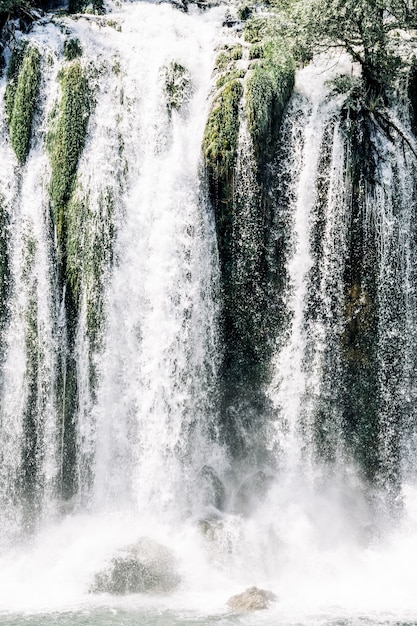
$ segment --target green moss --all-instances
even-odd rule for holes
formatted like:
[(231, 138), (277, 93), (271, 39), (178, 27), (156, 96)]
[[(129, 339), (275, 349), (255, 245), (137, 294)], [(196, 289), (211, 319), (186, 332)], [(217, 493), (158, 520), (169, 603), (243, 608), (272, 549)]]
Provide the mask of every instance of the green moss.
[(20, 164), (24, 164), (29, 151), (33, 117), (35, 110), (41, 76), (40, 67), (41, 56), (37, 48), (31, 46), (27, 50), (18, 77), (13, 103), (13, 109), (9, 118), (11, 142)]
[(256, 43), (251, 45), (249, 52), (249, 56), (250, 60), (263, 58), (265, 53), (264, 52), (264, 48), (262, 44), (260, 43)]
[(60, 78), (62, 89), (62, 97), (57, 121), (48, 138), (47, 144), (50, 150), (52, 170), (51, 193), (55, 224), (57, 229), (58, 243), (61, 253), (65, 254), (66, 209), (72, 193), (78, 162), (84, 147), (91, 105), (90, 100), (90, 92), (87, 79), (80, 62), (77, 58), (62, 70)]
[(242, 59), (243, 53), (243, 48), (241, 44), (235, 46), (231, 49), (230, 54), (231, 59), (235, 60), (239, 60)]
[(66, 60), (70, 61), (82, 55), (82, 47), (78, 38), (72, 38), (64, 41), (64, 56)]
[(214, 174), (218, 177), (226, 175), (229, 170), (233, 167), (236, 158), (239, 127), (239, 106), (243, 93), (243, 87), (241, 81), (237, 79), (233, 79), (225, 85), (221, 92), (217, 95), (207, 122), (203, 143), (203, 149), (207, 164)]
[(164, 81), (164, 89), (167, 107), (170, 111), (174, 109), (178, 110), (191, 98), (192, 86), (191, 76), (188, 70), (182, 65), (176, 62), (171, 62), (169, 65), (162, 68), (162, 73)]
[(216, 58), (215, 63), (215, 68), (219, 71), (225, 71), (228, 67), (231, 61), (230, 53), (226, 50), (222, 50)]
[(259, 155), (269, 143), (274, 134), (274, 128), (279, 127), (285, 107), (291, 95), (295, 77), (295, 66), (292, 56), (287, 53), (285, 49), (272, 40), (264, 44), (265, 58), (254, 69), (252, 75), (247, 82), (246, 114), (248, 122), (248, 127), (253, 139), (256, 151)]

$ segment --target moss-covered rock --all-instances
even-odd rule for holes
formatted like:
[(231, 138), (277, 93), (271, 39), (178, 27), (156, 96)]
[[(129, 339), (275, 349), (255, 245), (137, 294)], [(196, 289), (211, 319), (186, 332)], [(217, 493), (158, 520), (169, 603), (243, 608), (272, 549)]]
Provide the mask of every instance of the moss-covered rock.
[(33, 118), (35, 110), (41, 76), (40, 66), (41, 58), (38, 48), (31, 46), (25, 46), (18, 49), (11, 62), (9, 83), (6, 92), (6, 108), (9, 122), (11, 142), (20, 164), (24, 164), (29, 152)]
[(203, 149), (207, 165), (217, 178), (228, 175), (233, 167), (236, 159), (239, 128), (239, 107), (241, 99), (243, 95), (243, 86), (241, 81), (237, 79), (232, 79), (226, 83), (216, 98), (207, 122), (203, 143)]
[(263, 59), (255, 65), (247, 84), (246, 99), (246, 114), (249, 130), (252, 136), (257, 156), (264, 159), (270, 150), (272, 145), (277, 139), (278, 133), (285, 107), (292, 93), (295, 77), (295, 65), (292, 55), (287, 52), (284, 46), (271, 40), (261, 45)]
[(12, 116), (17, 85), (19, 74), (21, 68), (28, 44), (27, 40), (22, 40), (13, 47), (7, 70), (7, 83), (5, 95), (6, 103), (6, 112), (9, 124), (11, 120)]
[(244, 34), (245, 41), (251, 44), (259, 43), (265, 40), (270, 34), (270, 25), (271, 21), (270, 17), (262, 16), (255, 14), (245, 23)]
[(181, 64), (177, 62), (172, 62), (163, 68), (162, 72), (164, 83), (164, 91), (166, 100), (166, 104), (169, 111), (182, 109), (180, 108), (189, 101), (192, 93), (192, 84), (190, 72)]
[(78, 57), (82, 56), (82, 47), (80, 42), (78, 38), (69, 38), (64, 43), (64, 56), (67, 61), (71, 61)]
[(69, 0), (68, 9), (70, 13), (90, 13), (94, 14), (101, 15), (105, 13), (104, 4), (103, 0)]
[(92, 350), (99, 348), (100, 340), (100, 332), (104, 319), (104, 289), (106, 277), (113, 261), (114, 225), (114, 191), (111, 187), (103, 189), (93, 207), (88, 193), (79, 189), (75, 190), (68, 204), (66, 214), (66, 269), (65, 276), (66, 282), (72, 294), (75, 305), (79, 309), (81, 292), (84, 288), (86, 300), (87, 330)]
[(22, 479), (22, 485), (25, 498), (31, 508), (37, 509), (37, 484), (40, 466), (42, 441), (40, 435), (39, 423), (42, 417), (39, 413), (39, 395), (40, 391), (39, 380), (40, 357), (39, 350), (38, 322), (37, 279), (34, 270), (34, 266), (37, 249), (37, 243), (31, 230), (25, 233), (22, 266), (22, 278), (28, 293), (28, 299), (25, 312), (26, 384), (26, 393), (24, 413), (23, 417), (24, 423), (22, 447), (21, 451), (22, 459), (21, 463)]
[(50, 189), (54, 221), (57, 235), (59, 280), (62, 291), (65, 295), (66, 327), (67, 350), (58, 367), (57, 380), (57, 388), (58, 406), (61, 413), (63, 452), (63, 467), (61, 488), (63, 497), (70, 499), (77, 489), (77, 479), (75, 470), (77, 449), (76, 440), (76, 418), (78, 407), (77, 367), (74, 355), (75, 340), (79, 315), (79, 305), (81, 261), (84, 215), (84, 205), (73, 196), (79, 159), (84, 148), (91, 109), (91, 94), (86, 74), (79, 57), (63, 65), (59, 77), (62, 93), (61, 100), (51, 116), (50, 127), (47, 139), (47, 147), (50, 155), (52, 170)]
[(95, 351), (101, 347), (101, 333), (104, 322), (104, 297), (105, 283), (113, 263), (113, 250), (115, 234), (115, 200), (113, 188), (104, 188), (98, 199), (98, 203), (95, 212), (89, 214), (89, 226), (87, 230), (86, 247), (86, 260), (85, 269), (87, 296), (87, 328), (91, 346)]
[[(253, 18), (254, 25), (250, 43), (241, 39), (238, 45), (225, 47), (216, 58), (217, 90), (204, 135), (203, 148), (208, 175), (210, 195), (214, 210), (220, 265), (223, 300), (222, 329), (225, 347), (222, 368), (222, 432), (233, 453), (238, 456), (250, 448), (251, 431), (256, 431), (259, 417), (266, 414), (268, 402), (262, 391), (262, 385), (267, 379), (267, 365), (271, 350), (277, 307), (270, 299), (277, 299), (275, 271), (269, 264), (276, 256), (271, 239), (272, 205), (269, 197), (271, 164), (278, 148), (278, 135), (285, 106), (291, 94), (294, 81), (295, 66), (290, 53), (286, 53), (284, 44), (265, 38), (263, 19)], [(250, 57), (250, 51), (256, 44), (264, 58), (256, 60)]]
[(19, 76), (14, 102), (12, 117), (10, 124), (10, 131), (11, 141), (19, 162), (23, 164), (26, 160), (29, 151), (33, 117), (35, 110), (37, 97), (38, 97), (41, 74), (40, 69), (40, 53), (36, 48), (30, 47), (25, 57)]
[(244, 47), (241, 42), (237, 44), (232, 46), (230, 45), (226, 45), (221, 49), (216, 58), (215, 63), (215, 68), (216, 72), (231, 71), (235, 66), (235, 62), (241, 60), (243, 57), (244, 51)]
[(104, 570), (96, 574), (94, 583), (91, 589), (91, 593), (109, 593), (113, 595), (122, 595), (134, 593), (167, 593), (173, 591), (180, 584), (180, 577), (177, 571), (177, 565), (174, 555), (165, 547), (153, 541), (146, 537), (142, 537), (133, 545), (126, 548), (113, 558)]
[(57, 231), (59, 251), (62, 256), (65, 252), (66, 225), (66, 208), (69, 202), (74, 185), (77, 167), (80, 156), (84, 147), (91, 108), (91, 96), (87, 78), (79, 59), (75, 59), (61, 70), (60, 78), (62, 90), (62, 98), (59, 108), (59, 113), (48, 138), (48, 145), (50, 153), (52, 169), (51, 192), (54, 219)]

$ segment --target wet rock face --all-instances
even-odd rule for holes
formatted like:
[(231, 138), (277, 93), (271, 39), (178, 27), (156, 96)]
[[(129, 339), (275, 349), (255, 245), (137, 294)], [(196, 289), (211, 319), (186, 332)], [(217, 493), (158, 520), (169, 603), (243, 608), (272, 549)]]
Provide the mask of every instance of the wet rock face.
[(272, 476), (268, 476), (261, 470), (244, 479), (234, 498), (234, 507), (237, 512), (245, 516), (249, 516), (264, 500), (271, 485), (273, 479)]
[(218, 510), (223, 511), (225, 507), (226, 497), (226, 491), (225, 487), (215, 471), (212, 467), (205, 465), (201, 470), (199, 484), (203, 502), (207, 506), (211, 506)]
[(278, 599), (276, 595), (272, 592), (254, 587), (250, 587), (240, 594), (234, 595), (228, 600), (227, 605), (235, 612), (243, 612), (267, 609), (272, 602), (276, 602)]
[(177, 571), (175, 557), (167, 548), (148, 538), (141, 538), (133, 545), (127, 548), (117, 556), (113, 558), (105, 569), (96, 574), (94, 583), (91, 589), (91, 593), (109, 593), (115, 595), (121, 595), (137, 593), (166, 593), (172, 591), (178, 586), (180, 579)]

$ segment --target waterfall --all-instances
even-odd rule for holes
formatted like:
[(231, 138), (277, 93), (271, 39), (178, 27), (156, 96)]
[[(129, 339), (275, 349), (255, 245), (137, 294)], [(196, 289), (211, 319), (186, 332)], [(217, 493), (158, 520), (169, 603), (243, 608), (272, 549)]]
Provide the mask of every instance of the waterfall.
[[(65, 28), (59, 19), (36, 27), (28, 41), (42, 51), (41, 109), (35, 113), (33, 142), (25, 164), (19, 167), (9, 144), (7, 129), (3, 127), (2, 205), (8, 264), (8, 298), (3, 321), (2, 430), (4, 441), (1, 463), (4, 517), (17, 533), (26, 527), (25, 510), (30, 509), (34, 518), (50, 514), (61, 493), (79, 508), (89, 501), (99, 508), (108, 502), (161, 511), (175, 502), (178, 510), (192, 506), (194, 486), (204, 466), (224, 463), (220, 448), (213, 440), (212, 453), (206, 452), (215, 429), (218, 357), (217, 318), (218, 284), (215, 235), (205, 187), (201, 180), (200, 148), (207, 112), (215, 43), (218, 37), (218, 12), (204, 20), (196, 15), (185, 16), (168, 6), (137, 5), (128, 18), (68, 21)], [(65, 124), (65, 108), (71, 96), (64, 81), (77, 81), (70, 89), (87, 89), (92, 103), (83, 115), (88, 119), (88, 132), (75, 177), (69, 181), (67, 196), (60, 197), (57, 166), (59, 142), (72, 141)], [(54, 227), (51, 222), (50, 189), (56, 214), (60, 202), (64, 203)], [(52, 153), (52, 171), (46, 150)]]
[[(339, 104), (335, 98), (327, 102), (323, 94), (323, 89), (314, 84), (314, 77), (306, 76), (308, 88), (313, 84), (312, 96), (301, 92), (294, 98), (282, 132), (285, 153), (282, 157), (286, 174), (281, 180), (289, 182), (287, 189), (284, 184), (278, 193), (278, 202), (291, 225), (291, 241), (288, 252), (288, 272), (287, 305), (289, 320), (288, 339), (275, 357), (274, 374), (271, 390), (272, 400), (283, 417), (278, 421), (277, 444), (288, 451), (284, 452), (288, 464), (298, 464), (300, 460), (300, 439), (313, 452), (314, 423), (315, 401), (319, 397), (325, 403), (327, 381), (321, 380), (326, 368), (326, 351), (330, 351), (340, 320), (340, 311), (335, 310), (334, 300), (340, 302), (343, 298), (342, 272), (341, 265), (346, 245), (343, 239), (345, 227), (343, 177), (343, 142), (337, 122)], [(330, 437), (338, 438), (338, 421), (327, 428)]]
[[(23, 612), (45, 622), (66, 612), (75, 623), (91, 611), (92, 623), (104, 624), (112, 610), (129, 623), (233, 622), (241, 618), (224, 614), (227, 597), (255, 584), (276, 591), (280, 598), (265, 618), (247, 616), (247, 623), (317, 623), (369, 619), (372, 623), (415, 618), (415, 565), (409, 563), (417, 535), (415, 507), (416, 397), (416, 153), (413, 122), (400, 86), (395, 105), (384, 103), (379, 117), (363, 110), (356, 88), (359, 70), (348, 58), (318, 58), (297, 72), (278, 55), (274, 71), (258, 45), (245, 41), (239, 20), (225, 19), (225, 6), (177, 8), (168, 4), (136, 2), (110, 6), (108, 15), (45, 15), (6, 52), (7, 67), (0, 85), (0, 623), (19, 624)], [(134, 594), (114, 598), (99, 587), (113, 564), (154, 541), (171, 555), (178, 586), (172, 594)]]

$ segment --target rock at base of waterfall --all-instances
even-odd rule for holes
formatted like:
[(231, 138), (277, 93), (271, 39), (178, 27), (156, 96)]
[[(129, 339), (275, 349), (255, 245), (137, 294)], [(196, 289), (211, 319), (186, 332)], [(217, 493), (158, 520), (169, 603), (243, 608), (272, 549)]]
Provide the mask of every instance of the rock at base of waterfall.
[(234, 595), (228, 600), (227, 605), (235, 612), (240, 612), (260, 610), (268, 608), (271, 602), (274, 602), (278, 600), (277, 596), (272, 592), (254, 587), (250, 587), (240, 594)]
[(177, 570), (175, 558), (169, 549), (146, 537), (140, 539), (133, 545), (126, 548), (113, 558), (105, 569), (96, 574), (94, 583), (91, 589), (91, 593), (109, 593), (115, 595), (121, 595), (137, 593), (166, 593), (172, 591), (178, 586), (180, 579)]

